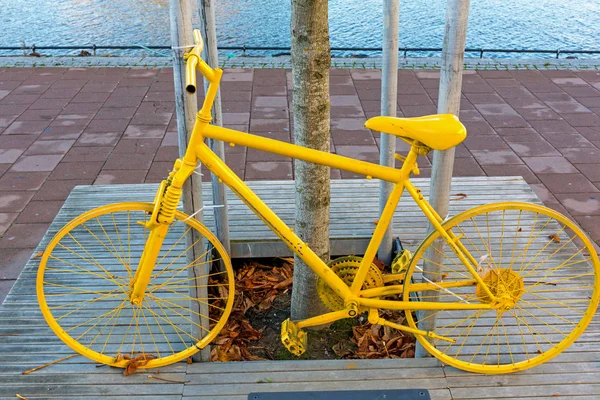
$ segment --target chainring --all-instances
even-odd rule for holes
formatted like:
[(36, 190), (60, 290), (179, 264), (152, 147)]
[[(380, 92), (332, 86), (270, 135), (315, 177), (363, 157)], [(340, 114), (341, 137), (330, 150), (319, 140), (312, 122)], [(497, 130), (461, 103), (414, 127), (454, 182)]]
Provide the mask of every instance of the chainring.
[[(346, 285), (350, 287), (359, 269), (363, 257), (353, 256), (340, 257), (329, 262), (328, 265), (335, 274), (343, 280)], [(344, 309), (344, 302), (342, 298), (320, 278), (318, 277), (316, 285), (318, 295), (323, 304), (331, 311), (336, 311)], [(384, 286), (383, 276), (381, 272), (373, 262), (370, 266), (364, 283), (362, 289), (369, 289)]]

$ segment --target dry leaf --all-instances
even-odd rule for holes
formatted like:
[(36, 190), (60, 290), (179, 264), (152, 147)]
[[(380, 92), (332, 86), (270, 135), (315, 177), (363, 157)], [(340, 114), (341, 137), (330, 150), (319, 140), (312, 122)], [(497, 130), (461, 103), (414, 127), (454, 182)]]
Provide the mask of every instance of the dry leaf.
[(552, 234), (548, 236), (548, 238), (553, 240), (554, 241), (558, 243), (562, 242), (561, 241), (558, 235), (556, 234)]
[(458, 194), (454, 194), (450, 195), (455, 197), (453, 199), (451, 196), (450, 201), (456, 200), (460, 200), (464, 199), (468, 197), (467, 194), (461, 193), (456, 193)]

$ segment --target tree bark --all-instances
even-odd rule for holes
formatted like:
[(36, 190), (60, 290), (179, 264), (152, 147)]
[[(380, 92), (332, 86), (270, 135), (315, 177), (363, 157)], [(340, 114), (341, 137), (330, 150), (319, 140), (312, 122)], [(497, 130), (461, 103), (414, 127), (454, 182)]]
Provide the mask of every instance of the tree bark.
[[(330, 51), (328, 21), (328, 0), (292, 0), (291, 31), (291, 49), (293, 88), (294, 135), (296, 144), (318, 150), (330, 151), (330, 118), (329, 85)], [(330, 177), (330, 167), (320, 166), (295, 159), (296, 220), (295, 225), (296, 232), (324, 262), (328, 262), (330, 254), (329, 233)], [(316, 292), (316, 274), (296, 255), (291, 310), (292, 320), (300, 320), (326, 311)]]

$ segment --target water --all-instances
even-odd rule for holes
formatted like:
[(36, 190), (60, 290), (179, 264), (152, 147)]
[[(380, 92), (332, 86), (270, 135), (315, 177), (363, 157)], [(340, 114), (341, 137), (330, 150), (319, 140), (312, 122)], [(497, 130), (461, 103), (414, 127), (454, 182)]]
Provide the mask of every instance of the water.
[[(80, 45), (84, 44), (111, 45), (169, 45), (169, 19), (168, 0), (0, 0), (0, 46), (38, 45)], [(600, 49), (600, 2), (596, 0), (544, 0), (538, 1), (512, 0), (472, 0), (466, 46), (471, 47), (530, 49)], [(221, 46), (289, 46), (290, 0), (222, 0), (217, 2), (218, 39)], [(335, 47), (381, 47), (382, 0), (329, 0), (331, 45)], [(446, 0), (401, 0), (400, 47), (442, 47)]]

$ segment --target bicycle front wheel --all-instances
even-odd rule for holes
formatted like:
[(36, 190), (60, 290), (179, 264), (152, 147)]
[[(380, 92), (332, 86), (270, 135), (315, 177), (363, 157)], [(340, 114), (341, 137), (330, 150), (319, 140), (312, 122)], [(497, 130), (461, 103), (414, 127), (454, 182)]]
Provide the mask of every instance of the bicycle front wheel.
[[(142, 225), (149, 220), (154, 204), (142, 203), (117, 203), (88, 211), (71, 221), (55, 235), (42, 256), (37, 278), (37, 295), (42, 312), (51, 329), (72, 349), (96, 362), (119, 367), (126, 367), (133, 363), (140, 368), (154, 368), (170, 364), (191, 356), (209, 343), (223, 327), (233, 306), (234, 280), (230, 259), (220, 242), (204, 225), (178, 211), (164, 240), (142, 303), (136, 306), (130, 302), (131, 281), (135, 274), (149, 231)], [(205, 250), (190, 257), (189, 250), (199, 245)]]
[[(476, 269), (484, 284), (478, 283), (452, 250), (443, 244), (439, 232), (434, 232), (426, 238), (416, 252), (407, 271), (404, 298), (414, 301), (439, 301), (439, 310), (406, 313), (407, 322), (411, 327), (424, 329), (456, 341), (452, 342), (417, 335), (420, 345), (443, 362), (463, 370), (484, 373), (508, 373), (526, 369), (540, 364), (559, 354), (579, 337), (591, 321), (598, 305), (599, 263), (594, 247), (578, 226), (562, 215), (548, 208), (529, 203), (499, 203), (477, 207), (462, 213), (444, 223), (444, 230), (452, 234), (471, 256)], [(493, 304), (492, 298), (483, 285), (499, 300), (500, 307), (490, 310), (444, 310), (444, 303)], [(422, 292), (411, 292), (410, 283), (429, 282), (429, 290)], [(462, 281), (466, 284), (459, 287), (439, 284)]]

